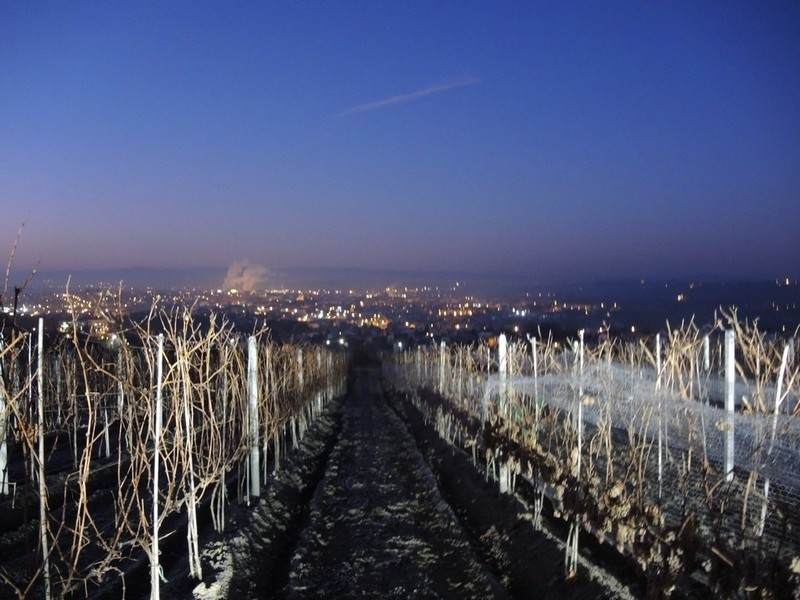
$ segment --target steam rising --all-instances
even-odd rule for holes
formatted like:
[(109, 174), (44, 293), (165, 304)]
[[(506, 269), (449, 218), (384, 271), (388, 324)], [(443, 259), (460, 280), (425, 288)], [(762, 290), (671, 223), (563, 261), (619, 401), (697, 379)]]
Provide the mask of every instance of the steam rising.
[(261, 265), (252, 264), (247, 260), (241, 260), (233, 263), (228, 269), (223, 285), (224, 289), (229, 290), (234, 289), (242, 291), (248, 291), (261, 290), (265, 289), (268, 275), (268, 269)]

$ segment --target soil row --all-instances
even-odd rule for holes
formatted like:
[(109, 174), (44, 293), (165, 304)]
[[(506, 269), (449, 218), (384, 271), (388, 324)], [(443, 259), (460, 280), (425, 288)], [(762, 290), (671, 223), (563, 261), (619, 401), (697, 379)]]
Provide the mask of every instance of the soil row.
[(313, 598), (317, 597), (460, 598), (605, 598), (631, 596), (630, 591), (596, 569), (581, 568), (577, 577), (566, 580), (563, 573), (564, 547), (551, 534), (532, 530), (531, 515), (518, 498), (497, 492), (496, 486), (475, 469), (468, 456), (446, 445), (407, 399), (383, 392), (377, 369), (356, 370), (351, 393), (341, 402), (333, 403), (311, 429), (279, 475), (270, 480), (256, 508), (236, 524), (237, 530), (207, 545), (203, 555), (209, 575), (194, 591), (195, 598)]

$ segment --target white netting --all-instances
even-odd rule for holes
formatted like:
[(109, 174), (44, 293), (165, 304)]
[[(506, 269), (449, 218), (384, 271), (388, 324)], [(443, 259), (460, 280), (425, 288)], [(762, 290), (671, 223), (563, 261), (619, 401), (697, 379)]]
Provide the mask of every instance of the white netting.
[[(409, 390), (431, 389), (440, 400), (423, 403), (432, 411), (431, 418), (446, 418), (455, 438), (479, 440), (490, 428), (505, 437), (504, 447), (520, 448), (550, 467), (553, 489), (572, 486), (594, 496), (592, 510), (605, 511), (609, 493), (616, 499), (620, 484), (645, 515), (648, 506), (658, 506), (657, 517), (642, 526), (661, 528), (661, 537), (693, 521), (708, 553), (753, 548), (788, 565), (800, 551), (800, 418), (797, 414), (797, 366), (784, 360), (783, 379), (778, 383), (779, 360), (755, 362), (757, 371), (747, 380), (744, 375), (753, 368), (742, 359), (737, 363), (734, 377), (713, 361), (703, 364), (702, 342), (688, 349), (696, 354), (684, 360), (666, 345), (648, 356), (645, 347), (587, 352), (581, 362), (578, 345), (540, 347), (535, 361), (530, 346), (519, 344), (503, 358), (507, 371), (503, 373), (496, 353), (485, 348), (422, 348), (397, 357), (386, 372), (398, 388)], [(779, 349), (758, 349), (765, 356), (782, 356)], [(444, 415), (449, 412), (461, 415), (461, 433), (454, 420)], [(732, 394), (733, 411), (725, 411), (726, 395)], [(579, 404), (582, 421), (581, 437), (576, 435)], [(577, 446), (583, 468), (575, 469)], [(508, 457), (497, 458), (515, 464), (512, 450)], [(553, 498), (563, 504), (563, 488)]]

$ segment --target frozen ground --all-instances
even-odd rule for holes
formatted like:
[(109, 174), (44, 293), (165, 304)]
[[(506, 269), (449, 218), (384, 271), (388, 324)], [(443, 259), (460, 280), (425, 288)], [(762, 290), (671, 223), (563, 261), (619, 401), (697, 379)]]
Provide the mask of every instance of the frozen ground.
[[(256, 509), (248, 513), (240, 512), (229, 533), (209, 542), (203, 554), (206, 579), (191, 590), (195, 598), (338, 598), (361, 597), (408, 598), (606, 598), (635, 595), (602, 570), (585, 563), (576, 579), (563, 581), (563, 547), (551, 534), (533, 531), (525, 505), (506, 495), (501, 496), (472, 466), (468, 458), (443, 445), (407, 401), (382, 391), (377, 370), (357, 370), (349, 396), (333, 404), (307, 434), (297, 451), (269, 483)], [(182, 597), (186, 583), (165, 584), (165, 596)]]
[[(282, 459), (278, 470), (272, 462), (261, 497), (248, 506), (235, 502), (235, 480), (224, 534), (214, 532), (207, 503), (199, 512), (203, 581), (189, 578), (185, 514), (174, 513), (161, 543), (162, 599), (345, 598), (610, 598), (643, 596), (641, 582), (604, 548), (581, 547), (586, 553), (576, 578), (564, 580), (564, 532), (553, 519), (543, 532), (534, 531), (523, 488), (517, 497), (498, 493), (497, 486), (473, 466), (471, 457), (443, 442), (406, 396), (383, 388), (378, 368), (355, 369), (347, 396), (330, 402), (296, 447)], [(128, 552), (99, 586), (73, 589), (71, 599), (150, 598), (149, 562), (139, 550)], [(35, 523), (28, 514), (27, 528), (18, 508), (0, 513), (0, 565), (25, 581), (25, 566), (36, 560)], [(114, 470), (103, 468), (92, 478), (89, 502), (93, 503), (98, 526), (113, 527)], [(64, 497), (64, 510), (71, 510), (74, 500)], [(10, 596), (7, 587), (0, 586), (0, 599)]]

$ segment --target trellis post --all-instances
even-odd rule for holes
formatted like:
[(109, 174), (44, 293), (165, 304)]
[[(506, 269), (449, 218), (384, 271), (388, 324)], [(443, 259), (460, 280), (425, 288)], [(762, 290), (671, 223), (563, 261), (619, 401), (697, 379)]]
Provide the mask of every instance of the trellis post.
[(656, 335), (656, 392), (658, 400), (657, 406), (658, 408), (658, 429), (657, 436), (658, 452), (657, 456), (658, 466), (658, 498), (660, 502), (662, 497), (663, 475), (663, 446), (662, 442), (663, 428), (663, 423), (661, 389), (661, 378), (662, 374), (661, 355), (661, 338), (660, 333)]
[[(771, 438), (769, 447), (767, 453), (767, 457), (771, 456), (774, 446), (777, 430), (777, 423), (781, 404), (784, 398), (782, 388), (790, 353), (793, 347), (787, 344), (784, 348), (778, 377), (773, 418)], [(762, 536), (765, 528), (767, 511), (769, 501), (770, 483), (770, 477), (767, 475), (764, 485), (764, 496), (758, 529), (758, 536)]]
[(7, 409), (5, 393), (5, 382), (3, 378), (3, 360), (2, 356), (4, 347), (2, 339), (0, 339), (0, 495), (7, 495), (9, 492), (9, 486), (7, 468), (7, 441), (6, 437), (7, 427)]
[(501, 379), (506, 379), (508, 371), (507, 352), (507, 339), (504, 333), (501, 333), (498, 338), (498, 371)]
[(49, 567), (49, 542), (47, 534), (47, 490), (45, 476), (44, 421), (44, 387), (43, 383), (44, 375), (44, 319), (39, 317), (38, 325), (37, 370), (37, 392), (38, 422), (38, 470), (40, 505), (40, 531), (42, 548), (43, 574), (45, 593), (45, 598), (49, 600), (51, 596), (51, 585)]
[(727, 423), (725, 441), (725, 465), (726, 481), (733, 481), (734, 467), (734, 422), (735, 400), (735, 333), (732, 329), (725, 332), (725, 409), (727, 416)]
[(259, 442), (258, 385), (258, 374), (257, 365), (258, 361), (256, 337), (251, 335), (248, 339), (248, 389), (249, 409), (248, 413), (250, 457), (249, 467), (250, 495), (257, 498), (260, 494), (260, 474), (259, 463), (260, 455)]
[(157, 371), (156, 394), (153, 434), (154, 439), (152, 496), (153, 500), (153, 534), (151, 548), (151, 600), (160, 600), (160, 585), (159, 581), (160, 573), (159, 548), (159, 509), (158, 502), (160, 442), (162, 423), (162, 392), (163, 370), (163, 344), (164, 338), (163, 334), (159, 334), (157, 340)]
[[(501, 412), (504, 418), (508, 418), (507, 409), (508, 398), (507, 397), (506, 381), (508, 374), (508, 356), (507, 339), (505, 335), (501, 333), (498, 339), (498, 356), (499, 376), (501, 380), (500, 392)], [(500, 455), (499, 470), (499, 489), (500, 493), (508, 493), (510, 476), (509, 467), (507, 461), (508, 457), (504, 455)]]
[(439, 376), (439, 393), (444, 396), (445, 392), (445, 371), (446, 349), (446, 345), (444, 339), (440, 343), (440, 353)]

